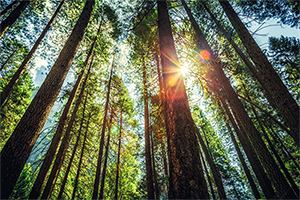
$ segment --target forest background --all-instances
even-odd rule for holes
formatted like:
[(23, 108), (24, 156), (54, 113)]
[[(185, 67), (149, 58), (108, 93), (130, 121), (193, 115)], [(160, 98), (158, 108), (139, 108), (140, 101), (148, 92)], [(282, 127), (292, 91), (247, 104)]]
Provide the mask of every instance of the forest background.
[[(170, 152), (167, 141), (168, 131), (165, 127), (164, 107), (161, 94), (163, 90), (159, 78), (163, 76), (160, 62), (157, 16), (157, 6), (155, 1), (96, 1), (87, 27), (69, 71), (48, 117), (46, 116), (32, 148), (24, 158), (26, 164), (15, 174), (16, 179), (8, 196), (15, 199), (36, 197), (47, 198), (95, 198), (95, 177), (99, 177), (100, 198), (170, 198), (174, 192), (170, 185)], [(211, 59), (212, 53), (221, 60), (223, 69), (235, 91), (239, 95), (244, 107), (283, 176), (287, 181), (287, 185), (278, 187), (265, 167), (265, 172), (271, 180), (277, 197), (283, 197), (281, 192), (287, 186), (299, 196), (299, 151), (297, 144), (288, 132), (293, 130), (275, 108), (265, 99), (263, 88), (251, 73), (230, 43), (218, 28), (205, 6), (214, 14), (230, 36), (248, 58), (251, 56), (218, 1), (190, 1), (188, 4), (212, 51), (201, 51), (195, 38), (194, 28), (181, 1), (169, 1), (168, 7), (176, 50), (179, 59), (180, 67), (176, 73), (182, 74), (193, 120), (202, 135), (203, 141), (199, 141), (203, 155), (201, 161), (210, 198), (248, 198), (267, 197), (268, 189), (264, 189), (240, 139), (234, 126), (239, 120), (231, 121), (222, 101), (211, 82), (207, 81), (211, 75), (206, 62)], [(19, 123), (29, 105), (57, 60), (81, 13), (86, 5), (84, 1), (64, 1), (46, 0), (44, 1), (29, 1), (17, 19), (1, 37), (1, 146), (1, 151)], [(237, 1), (229, 1), (271, 63), (295, 101), (299, 104), (299, 54), (299, 2), (286, 0), (280, 3), (275, 1)], [(69, 134), (69, 139), (59, 141), (60, 148), (56, 147), (53, 154), (57, 153), (56, 157), (49, 161), (47, 172), (43, 177), (43, 187), (38, 186), (39, 175), (50, 145), (54, 141), (53, 137), (60, 129), (62, 118), (79, 76), (82, 80), (82, 84), (78, 90), (75, 102), (69, 109), (62, 130), (64, 138)], [(32, 48), (56, 10), (57, 15), (33, 56), (26, 64), (26, 68), (6, 99), (2, 99), (4, 89), (27, 57)], [(9, 11), (1, 17), (1, 25), (21, 3), (12, 4), (15, 1), (1, 1), (1, 12), (12, 5)], [(254, 185), (251, 185), (245, 166), (248, 169)], [(58, 153), (65, 144), (59, 159)], [(39, 188), (36, 194), (32, 188)], [(237, 144), (232, 140), (237, 137)], [(60, 164), (54, 166), (58, 159)]]

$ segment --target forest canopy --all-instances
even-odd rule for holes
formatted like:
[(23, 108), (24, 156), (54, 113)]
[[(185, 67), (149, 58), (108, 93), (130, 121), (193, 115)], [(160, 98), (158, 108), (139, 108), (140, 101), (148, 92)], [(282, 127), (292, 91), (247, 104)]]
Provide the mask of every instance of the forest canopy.
[(111, 1), (99, 0), (76, 1), (56, 0), (0, 0), (0, 99), (1, 199), (253, 199), (299, 199), (300, 176), (299, 157), (300, 120), (299, 116), (300, 92), (300, 39), (299, 35), (300, 5), (298, 0), (179, 0), (175, 1), (163, 0), (154, 1), (142, 0)]

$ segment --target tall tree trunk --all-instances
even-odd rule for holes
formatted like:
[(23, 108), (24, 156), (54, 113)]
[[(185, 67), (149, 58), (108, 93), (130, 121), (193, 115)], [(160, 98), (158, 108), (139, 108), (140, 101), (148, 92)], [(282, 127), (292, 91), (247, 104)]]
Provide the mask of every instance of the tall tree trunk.
[(92, 63), (91, 63), (82, 86), (80, 93), (76, 101), (76, 103), (70, 120), (59, 149), (55, 159), (53, 167), (50, 174), (46, 185), (42, 195), (41, 199), (47, 199), (50, 197), (52, 188), (57, 176), (58, 170), (61, 166), (63, 161), (62, 158), (65, 155), (69, 141), (70, 141), (70, 135), (72, 128), (73, 124), (74, 124), (79, 107), (82, 101), (83, 96), (90, 73), (92, 65)]
[(208, 199), (209, 195), (200, 160), (199, 149), (196, 133), (199, 132), (192, 118), (182, 75), (180, 72), (179, 62), (176, 53), (166, 1), (157, 1), (158, 5), (158, 22), (160, 46), (161, 58), (163, 77), (163, 83), (165, 94), (165, 119), (167, 135), (169, 166), (170, 173), (169, 180), (169, 193), (168, 197), (171, 199), (189, 199), (198, 198)]
[(71, 65), (78, 48), (82, 39), (93, 9), (95, 1), (87, 1), (87, 2), (73, 30), (54, 65), (34, 98), (9, 139), (2, 150), (1, 155), (1, 198), (4, 199), (8, 198), (26, 162), (43, 126), (58, 95), (62, 85)]
[(155, 163), (154, 150), (153, 135), (151, 131), (150, 133), (151, 145), (151, 153), (152, 163), (153, 173), (153, 177), (155, 189), (155, 199), (159, 199), (159, 191), (157, 179), (156, 167)]
[(71, 199), (75, 199), (76, 191), (77, 191), (78, 181), (82, 163), (83, 156), (85, 148), (86, 143), (87, 135), (88, 132), (90, 119), (92, 115), (92, 110), (89, 114), (88, 120), (87, 123), (85, 132), (84, 139), (82, 147), (82, 149), (79, 161), (76, 177), (75, 177), (73, 190), (72, 197)]
[[(227, 99), (228, 99), (234, 115), (238, 123), (242, 129), (248, 136), (263, 166), (277, 191), (279, 197), (282, 198), (291, 198), (291, 199), (296, 197), (292, 191), (292, 188), (288, 184), (276, 163), (267, 148), (259, 133), (254, 125), (251, 120), (234, 90), (231, 85), (228, 79), (225, 75), (222, 69), (220, 60), (214, 55), (206, 40), (204, 35), (200, 29), (187, 6), (183, 0), (182, 1), (188, 14), (194, 29), (198, 38), (197, 43), (199, 50), (203, 49), (207, 50), (210, 56), (208, 62), (213, 71), (210, 71), (211, 75), (208, 72), (207, 76), (212, 79), (215, 84), (220, 84), (216, 87), (222, 87)], [(214, 74), (217, 78), (217, 79), (213, 77)]]
[(211, 192), (213, 200), (214, 200), (216, 199), (213, 188), (210, 176), (205, 163), (204, 159), (202, 154), (200, 152), (200, 156), (201, 158), (202, 164), (204, 167), (207, 178)]
[[(83, 77), (85, 71), (89, 63), (90, 58), (91, 58), (94, 47), (95, 49), (96, 41), (97, 37), (96, 37), (88, 53), (85, 61), (85, 65), (84, 69), (82, 69), (74, 85), (68, 100), (66, 104), (63, 112), (58, 123), (58, 126), (56, 132), (53, 137), (49, 148), (47, 152), (44, 160), (42, 165), (31, 192), (29, 198), (32, 199), (37, 199), (39, 196), (41, 192), (43, 186), (45, 182), (46, 177), (49, 170), (59, 144), (59, 142), (62, 136), (70, 109), (73, 102), (77, 93)], [(91, 66), (93, 62), (93, 57), (90, 64)], [(100, 25), (98, 31), (99, 34), (100, 30), (101, 25)]]
[[(269, 136), (265, 130), (263, 125), (255, 109), (252, 105), (250, 105), (253, 112), (255, 116), (256, 120), (258, 123), (266, 139), (273, 154), (276, 158), (280, 166), (289, 182), (298, 198), (299, 199), (298, 193), (299, 195), (299, 189), (295, 183), (293, 179), (285, 166), (282, 160), (278, 154), (276, 150), (269, 137)], [(243, 87), (246, 93), (248, 99), (251, 101), (251, 99), (247, 91), (245, 86), (243, 84)]]
[[(215, 164), (214, 163), (210, 154), (206, 146), (200, 133), (197, 133), (198, 139), (200, 144), (201, 144), (203, 152), (204, 152), (206, 159), (210, 167), (211, 171), (212, 172), (215, 183), (218, 189), (218, 194), (219, 192), (220, 199), (226, 199), (226, 196), (224, 188), (222, 181)], [(207, 144), (208, 146), (208, 141)]]
[[(16, 50), (13, 50), (13, 51), (2, 65), (1, 64), (0, 72), (3, 70), (6, 65), (15, 54)], [(3, 104), (3, 103), (2, 102), (2, 104)]]
[(83, 106), (82, 117), (80, 124), (76, 141), (74, 145), (72, 154), (66, 170), (65, 173), (64, 179), (62, 180), (59, 192), (57, 198), (57, 200), (60, 200), (62, 197), (65, 187), (65, 186), (67, 182), (69, 173), (71, 169), (76, 152), (80, 138), (83, 125), (84, 119), (85, 118), (84, 116), (86, 108), (86, 106), (88, 98), (88, 93), (85, 98), (85, 101)]
[(121, 110), (120, 125), (119, 137), (118, 144), (118, 152), (116, 173), (116, 181), (115, 186), (116, 184), (115, 191), (115, 199), (117, 200), (118, 198), (118, 187), (119, 179), (120, 163), (121, 148), (121, 144), (122, 134), (121, 136), (122, 130), (122, 109), (123, 109), (121, 106)]
[(270, 181), (261, 164), (253, 147), (245, 133), (242, 133), (238, 127), (226, 103), (222, 96), (219, 93), (218, 96), (221, 101), (223, 107), (226, 112), (229, 119), (234, 129), (243, 148), (246, 154), (254, 172), (265, 195), (266, 198), (273, 198), (276, 196)]
[(20, 1), (15, 0), (7, 6), (3, 11), (1, 11), (0, 15), (0, 19), (12, 8), (15, 4), (19, 2)]
[(37, 49), (47, 32), (50, 28), (53, 22), (62, 6), (64, 2), (64, 0), (62, 0), (52, 17), (37, 40), (32, 48), (23, 61), (18, 69), (14, 74), (9, 83), (8, 83), (0, 94), (1, 98), (0, 104), (0, 108), (6, 100), (8, 96), (19, 79), (22, 74), (25, 70), (26, 67), (32, 58)]
[[(299, 113), (299, 107), (278, 75), (268, 60), (255, 41), (230, 4), (227, 0), (219, 0), (220, 3), (226, 14), (239, 36), (241, 40), (246, 48), (247, 52), (252, 60), (255, 64), (258, 69), (261, 78), (265, 83), (267, 97), (270, 95), (270, 98), (268, 100), (270, 104), (278, 113), (284, 120), (292, 132), (291, 136), (300, 147), (299, 132), (299, 120), (300, 122)], [(269, 90), (269, 94), (267, 94)]]
[(261, 197), (252, 177), (249, 169), (246, 163), (242, 153), (234, 136), (230, 126), (226, 119), (225, 121), (226, 125), (229, 132), (230, 136), (235, 148), (238, 155), (238, 157), (241, 163), (245, 173), (248, 180), (253, 193), (255, 198), (257, 199), (261, 199)]
[(102, 127), (102, 131), (100, 141), (99, 153), (97, 162), (96, 175), (94, 184), (93, 191), (92, 199), (98, 199), (98, 194), (100, 177), (101, 167), (101, 163), (102, 159), (104, 142), (106, 125), (108, 108), (110, 95), (111, 86), (112, 74), (113, 73), (114, 57), (111, 66), (110, 75), (108, 83), (106, 101), (104, 113), (104, 117)]
[(107, 163), (109, 148), (110, 136), (112, 120), (113, 118), (112, 114), (113, 112), (111, 108), (110, 119), (110, 121), (108, 125), (109, 130), (108, 131), (107, 141), (106, 145), (106, 149), (104, 157), (105, 158), (103, 166), (102, 176), (101, 179), (101, 184), (100, 188), (99, 199), (103, 199), (104, 188), (105, 180), (106, 173)]
[(77, 138), (73, 148), (73, 151), (68, 164), (67, 168), (65, 172), (64, 178), (61, 184), (60, 190), (57, 199), (61, 199), (65, 186), (68, 177), (69, 171), (70, 173), (71, 166), (73, 162), (79, 142), (81, 135), (81, 133), (84, 121), (85, 115), (86, 106), (88, 98), (88, 94), (87, 94), (85, 99), (84, 106), (82, 114), (83, 115), (81, 121), (80, 126), (78, 132)]
[(0, 25), (1, 29), (0, 30), (0, 39), (2, 38), (4, 34), (11, 26), (17, 19), (25, 9), (31, 1), (32, 0), (24, 0), (20, 2), (20, 3), (10, 14)]
[(147, 187), (148, 199), (153, 199), (155, 198), (154, 194), (153, 177), (151, 162), (151, 155), (150, 142), (149, 123), (149, 117), (148, 98), (147, 88), (146, 71), (146, 66), (144, 60), (144, 56), (143, 59), (143, 90), (144, 110), (144, 117), (145, 125), (144, 129), (145, 133), (145, 147), (146, 167)]

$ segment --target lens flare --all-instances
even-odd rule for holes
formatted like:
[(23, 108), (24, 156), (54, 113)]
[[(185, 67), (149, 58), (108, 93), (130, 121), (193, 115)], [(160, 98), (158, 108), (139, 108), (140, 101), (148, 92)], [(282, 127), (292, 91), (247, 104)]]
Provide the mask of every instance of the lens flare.
[(210, 58), (210, 53), (206, 50), (204, 50), (200, 52), (201, 57), (206, 60)]

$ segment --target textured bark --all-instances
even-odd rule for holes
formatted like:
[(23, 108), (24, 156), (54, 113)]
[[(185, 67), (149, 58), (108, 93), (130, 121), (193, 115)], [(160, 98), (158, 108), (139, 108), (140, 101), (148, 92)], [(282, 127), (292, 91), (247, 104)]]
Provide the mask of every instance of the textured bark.
[(77, 138), (73, 148), (73, 151), (68, 164), (67, 169), (66, 169), (64, 178), (61, 184), (60, 190), (57, 199), (61, 199), (65, 186), (68, 177), (69, 171), (70, 173), (71, 166), (73, 162), (79, 142), (81, 135), (81, 133), (84, 121), (85, 115), (86, 107), (88, 96), (87, 94), (84, 104), (84, 106), (82, 116), (83, 114), (80, 125), (78, 132)]
[[(85, 71), (88, 65), (92, 55), (92, 53), (96, 45), (96, 41), (97, 37), (96, 37), (87, 55), (86, 59), (84, 63), (84, 67), (81, 71), (74, 85), (68, 100), (66, 104), (63, 112), (58, 123), (58, 126), (56, 132), (53, 137), (49, 148), (47, 152), (44, 160), (38, 175), (31, 192), (29, 198), (30, 199), (34, 199), (38, 198), (41, 192), (43, 185), (44, 185), (47, 174), (50, 168), (50, 166), (53, 160), (61, 138), (67, 121), (67, 117), (69, 113), (71, 106), (75, 98), (82, 80)], [(100, 25), (98, 31), (99, 34), (100, 30), (101, 25)]]
[(82, 147), (82, 149), (79, 161), (76, 177), (75, 177), (73, 190), (72, 197), (71, 199), (75, 199), (76, 191), (77, 191), (78, 181), (82, 163), (83, 156), (85, 148), (86, 143), (87, 135), (88, 132), (90, 119), (92, 115), (92, 112), (90, 112), (87, 123), (85, 132), (84, 139)]
[(58, 95), (65, 78), (72, 63), (90, 18), (90, 17), (95, 1), (88, 1), (85, 6), (83, 11), (76, 24), (73, 30), (51, 70), (34, 98), (9, 139), (2, 150), (1, 155), (1, 198), (3, 199), (8, 198), (27, 160), (43, 126)]
[(102, 127), (102, 131), (100, 141), (99, 153), (97, 163), (96, 174), (93, 191), (92, 199), (98, 199), (98, 194), (100, 178), (101, 167), (101, 163), (102, 159), (104, 142), (106, 125), (107, 119), (107, 115), (109, 102), (111, 86), (112, 74), (113, 73), (114, 57), (111, 66), (110, 75), (108, 83), (108, 87), (107, 92), (106, 101), (104, 113), (104, 117)]
[(169, 193), (168, 197), (171, 199), (208, 199), (209, 197), (206, 183), (202, 169), (199, 152), (199, 145), (197, 141), (196, 133), (199, 132), (192, 118), (182, 75), (180, 71), (179, 63), (176, 52), (167, 8), (166, 1), (157, 1), (158, 5), (158, 22), (160, 46), (161, 58), (163, 77), (163, 85), (165, 93), (165, 119), (167, 135), (169, 166), (170, 173), (169, 180)]
[(298, 146), (300, 146), (299, 123), (300, 120), (299, 115), (299, 107), (278, 75), (268, 60), (255, 41), (230, 4), (227, 0), (219, 0), (220, 3), (226, 14), (239, 36), (241, 40), (246, 48), (247, 52), (252, 60), (255, 64), (258, 69), (261, 79), (265, 82), (266, 92), (267, 96), (273, 97), (268, 99), (270, 104), (284, 120), (291, 131), (291, 136), (296, 142)]
[(79, 107), (82, 101), (83, 96), (86, 85), (87, 82), (89, 77), (92, 64), (91, 64), (89, 68), (84, 81), (79, 95), (76, 101), (74, 109), (72, 113), (71, 118), (68, 124), (68, 126), (65, 133), (63, 138), (59, 149), (55, 159), (53, 167), (50, 174), (46, 185), (42, 195), (40, 199), (49, 199), (49, 198), (51, 194), (50, 190), (51, 191), (54, 185), (53, 185), (56, 179), (58, 172), (58, 171), (61, 167), (63, 160), (64, 159), (62, 159), (65, 154), (67, 150), (68, 144), (70, 140), (70, 135), (72, 128), (73, 124), (74, 124)]
[(245, 173), (248, 180), (254, 196), (257, 199), (261, 199), (261, 197), (258, 191), (251, 174), (249, 169), (246, 163), (242, 153), (240, 149), (233, 133), (229, 124), (226, 119), (225, 124), (226, 122), (226, 126), (229, 132), (230, 136), (235, 148), (238, 155), (238, 157), (241, 163)]
[(153, 175), (151, 163), (152, 158), (151, 160), (150, 140), (149, 120), (148, 95), (147, 88), (146, 70), (146, 66), (144, 60), (144, 56), (143, 59), (143, 91), (144, 111), (144, 119), (145, 125), (144, 129), (145, 133), (145, 149), (146, 167), (147, 187), (148, 200), (149, 199), (153, 199), (155, 198), (154, 195)]
[(31, 1), (29, 0), (24, 0), (20, 2), (20, 3), (10, 14), (0, 25), (1, 29), (0, 30), (0, 38), (2, 38), (5, 32), (10, 28), (12, 24), (14, 24), (17, 19), (25, 9)]
[(255, 174), (262, 189), (264, 193), (266, 198), (271, 199), (269, 198), (273, 198), (276, 196), (274, 191), (271, 185), (271, 183), (260, 162), (255, 151), (248, 138), (245, 134), (241, 132), (236, 123), (227, 105), (222, 96), (218, 95), (221, 101), (223, 107), (226, 112), (230, 122), (233, 127), (242, 146), (250, 163)]
[[(204, 152), (206, 159), (210, 167), (211, 171), (212, 172), (215, 183), (218, 189), (218, 194), (219, 192), (220, 199), (226, 199), (226, 196), (223, 184), (220, 176), (216, 167), (208, 150), (206, 146), (200, 133), (197, 133), (198, 139), (200, 144), (201, 144), (203, 152)], [(207, 144), (208, 146), (208, 141)]]
[(216, 199), (213, 188), (210, 176), (205, 163), (204, 159), (202, 154), (200, 153), (202, 164), (204, 167), (207, 178), (211, 192), (213, 200), (214, 200)]
[(111, 127), (113, 117), (112, 115), (113, 111), (111, 109), (110, 123), (109, 121), (108, 129), (109, 127), (108, 133), (106, 147), (106, 151), (104, 156), (105, 160), (104, 161), (102, 174), (101, 181), (100, 191), (99, 195), (99, 199), (103, 199), (104, 188), (106, 172), (108, 156), (109, 148), (110, 137)]
[[(210, 78), (220, 86), (223, 90), (225, 95), (228, 100), (231, 107), (234, 115), (238, 123), (242, 130), (246, 133), (250, 140), (259, 158), (261, 163), (277, 191), (279, 198), (288, 198), (292, 199), (296, 197), (293, 193), (291, 189), (273, 158), (267, 148), (259, 133), (254, 125), (251, 120), (234, 90), (231, 85), (222, 68), (220, 60), (214, 55), (205, 38), (205, 37), (194, 19), (190, 12), (186, 9), (194, 29), (198, 38), (197, 42), (197, 46), (199, 50), (204, 49), (208, 51), (210, 55), (208, 62), (213, 71), (209, 72), (213, 74), (217, 79), (208, 74), (208, 78)], [(267, 191), (268, 195), (272, 195), (272, 191)], [(186, 8), (187, 7), (184, 1), (182, 1)], [(269, 198), (273, 198), (276, 196), (270, 196)]]
[(30, 194), (29, 199), (37, 199), (40, 195), (47, 176), (49, 170), (53, 160), (59, 144), (60, 140), (62, 136), (65, 125), (67, 121), (68, 115), (72, 104), (74, 100), (78, 90), (81, 81), (84, 73), (84, 70), (82, 70), (76, 81), (68, 100), (58, 123), (58, 126), (56, 131), (53, 137), (49, 148), (45, 156), (45, 158), (41, 167), (38, 175), (33, 186)]
[(0, 19), (12, 8), (15, 4), (19, 2), (19, 1), (16, 0), (14, 1), (10, 4), (2, 11), (1, 11), (0, 15)]
[[(16, 50), (13, 50), (13, 51), (3, 64), (1, 65), (0, 72), (1, 72), (6, 65), (15, 54)], [(2, 102), (2, 104), (3, 104), (3, 103)]]
[(122, 131), (122, 108), (121, 106), (121, 110), (120, 125), (119, 137), (118, 144), (118, 148), (117, 163), (116, 173), (115, 194), (115, 199), (117, 200), (118, 198), (118, 188), (119, 178), (120, 164), (121, 148)]
[(37, 49), (41, 42), (44, 37), (50, 28), (53, 22), (62, 6), (64, 2), (64, 0), (59, 4), (59, 5), (54, 13), (52, 17), (44, 29), (32, 48), (23, 61), (17, 71), (16, 71), (11, 79), (0, 94), (1, 98), (0, 105), (1, 107), (6, 100), (8, 96), (24, 71), (26, 67), (32, 58)]

